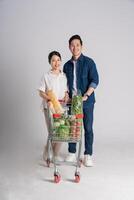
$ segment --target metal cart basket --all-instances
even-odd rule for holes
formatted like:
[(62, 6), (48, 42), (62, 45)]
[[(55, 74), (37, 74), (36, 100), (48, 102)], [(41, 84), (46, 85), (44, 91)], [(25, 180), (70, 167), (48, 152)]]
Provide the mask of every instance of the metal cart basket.
[[(83, 121), (83, 114), (81, 113), (77, 114), (73, 114), (72, 111), (71, 104), (66, 104), (68, 105), (63, 104), (62, 105), (64, 109), (64, 113), (62, 114), (52, 114), (50, 110), (48, 110), (49, 124), (49, 133), (47, 143), (48, 152), (47, 165), (49, 168), (50, 164), (50, 151), (52, 151), (53, 158), (52, 159), (54, 166), (54, 182), (57, 183), (60, 181), (61, 177), (60, 173), (59, 173), (57, 165), (61, 164), (65, 164), (74, 166), (76, 167), (75, 174), (75, 182), (79, 182), (80, 180), (80, 173), (78, 169), (81, 165), (81, 161), (82, 162), (80, 158), (82, 141)], [(72, 143), (76, 143), (77, 145), (78, 150), (76, 155), (76, 162), (70, 162), (62, 161), (64, 162), (58, 161), (56, 160), (54, 154), (52, 146), (53, 143), (58, 143), (56, 142), (60, 142), (65, 143), (63, 142)]]

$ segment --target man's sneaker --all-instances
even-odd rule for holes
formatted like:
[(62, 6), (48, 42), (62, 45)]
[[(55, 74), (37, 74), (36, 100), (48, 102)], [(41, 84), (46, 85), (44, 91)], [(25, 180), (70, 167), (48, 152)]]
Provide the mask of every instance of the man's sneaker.
[(65, 160), (67, 162), (76, 162), (76, 154), (74, 153), (69, 153)]
[(86, 154), (88, 155), (84, 155), (84, 160), (83, 164), (87, 167), (92, 167), (93, 166), (93, 162), (90, 155)]

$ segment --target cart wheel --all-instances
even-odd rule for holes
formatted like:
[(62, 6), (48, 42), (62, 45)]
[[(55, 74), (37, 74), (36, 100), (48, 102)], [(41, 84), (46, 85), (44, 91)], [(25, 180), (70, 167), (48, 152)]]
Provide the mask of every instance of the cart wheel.
[(50, 167), (50, 159), (48, 159), (46, 160), (47, 166), (48, 167)]
[(61, 179), (61, 176), (59, 175), (54, 175), (54, 181), (55, 183), (59, 183)]
[(76, 172), (75, 177), (75, 182), (78, 183), (80, 182), (80, 174), (79, 173), (77, 174)]

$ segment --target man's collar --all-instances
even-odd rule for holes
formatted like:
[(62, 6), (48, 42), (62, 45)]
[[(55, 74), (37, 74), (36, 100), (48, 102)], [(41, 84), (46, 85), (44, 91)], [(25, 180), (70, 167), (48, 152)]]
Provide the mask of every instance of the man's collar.
[[(83, 58), (83, 54), (81, 52), (81, 54), (77, 60), (75, 61), (81, 61)], [(74, 60), (72, 55), (72, 59), (71, 57), (70, 62), (73, 62)]]

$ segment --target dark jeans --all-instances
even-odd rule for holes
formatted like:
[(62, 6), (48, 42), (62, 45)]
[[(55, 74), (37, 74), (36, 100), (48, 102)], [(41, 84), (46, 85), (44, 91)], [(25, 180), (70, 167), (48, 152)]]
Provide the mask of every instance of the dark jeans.
[[(90, 104), (90, 106), (86, 108), (83, 108), (83, 112), (84, 116), (83, 121), (85, 136), (85, 149), (84, 154), (88, 154), (92, 155), (93, 151), (93, 126), (92, 128), (93, 124), (93, 117), (94, 103), (92, 104)], [(76, 143), (69, 143), (69, 146), (68, 151), (71, 153), (75, 153), (76, 151)]]

